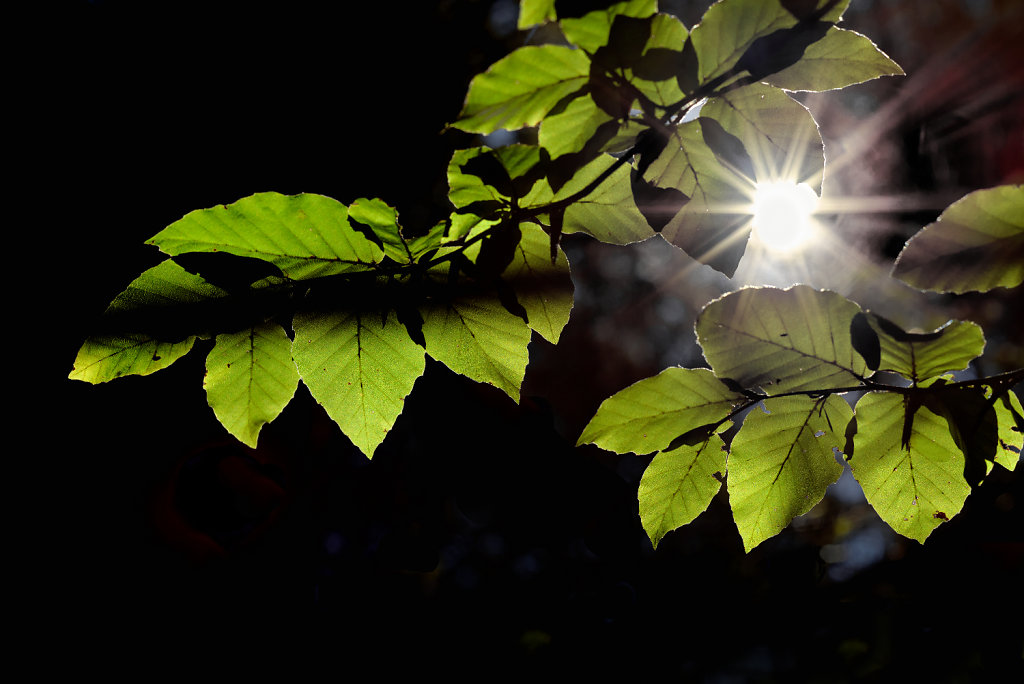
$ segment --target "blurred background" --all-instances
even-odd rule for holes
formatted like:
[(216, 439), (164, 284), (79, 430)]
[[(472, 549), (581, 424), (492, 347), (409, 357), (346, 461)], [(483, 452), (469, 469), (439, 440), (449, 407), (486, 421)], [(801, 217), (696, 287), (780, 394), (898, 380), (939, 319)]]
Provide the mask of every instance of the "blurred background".
[[(619, 248), (574, 235), (566, 240), (577, 302), (558, 346), (534, 336), (521, 405), (430, 362), (395, 429), (370, 462), (350, 445), (303, 389), (252, 451), (230, 441), (204, 402), (202, 349), (157, 375), (92, 386), (65, 380), (88, 326), (127, 283), (162, 258), (143, 241), (188, 212), (263, 191), (323, 193), (343, 201), (377, 196), (397, 207), (407, 231), (423, 230), (447, 215), (445, 169), (452, 150), (482, 141), (443, 126), (457, 117), (470, 78), (535, 35), (515, 31), (516, 1), (456, 0), (408, 3), (220, 3), (98, 0), (47, 4), (46, 16), (24, 25), (45, 55), (28, 93), (46, 114), (38, 139), (48, 214), (29, 223), (59, 237), (55, 276), (63, 286), (44, 323), (45, 391), (27, 518), (44, 565), (34, 614), (50, 644), (73, 651), (78, 662), (120, 667), (142, 655), (155, 670), (210, 655), (235, 668), (284, 657), (298, 667), (321, 662), (337, 673), (475, 675), (666, 675), (693, 682), (890, 681), (899, 674), (934, 681), (994, 681), (989, 675), (1021, 667), (1022, 498), (1019, 475), (998, 469), (923, 546), (895, 535), (874, 513), (847, 472), (815, 509), (746, 555), (722, 491), (705, 514), (652, 549), (637, 515), (636, 487), (649, 458), (572, 446), (603, 398), (670, 365), (703, 366), (692, 321), (706, 302), (741, 285), (805, 283), (838, 291), (908, 328), (932, 329), (953, 317), (978, 321), (990, 342), (975, 372), (990, 374), (1022, 365), (1022, 289), (959, 297), (921, 294), (887, 278), (902, 243), (964, 193), (1024, 180), (1024, 5), (1015, 0), (854, 0), (843, 25), (870, 37), (908, 73), (828, 93), (796, 95), (818, 118), (828, 157), (823, 195), (838, 200), (823, 221), (830, 244), (784, 264), (745, 258), (733, 280), (700, 265), (659, 239)], [(692, 27), (709, 2), (679, 0), (660, 4)]]

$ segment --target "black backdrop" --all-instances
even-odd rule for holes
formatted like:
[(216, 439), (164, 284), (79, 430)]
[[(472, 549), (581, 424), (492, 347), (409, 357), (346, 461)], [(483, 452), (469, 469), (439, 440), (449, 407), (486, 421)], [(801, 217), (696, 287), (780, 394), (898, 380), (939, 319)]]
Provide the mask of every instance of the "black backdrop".
[[(215, 3), (65, 2), (34, 24), (42, 50), (32, 65), (45, 119), (47, 226), (59, 239), (60, 299), (48, 303), (48, 387), (31, 506), (25, 509), (44, 563), (39, 599), (31, 608), (49, 644), (89, 663), (129, 664), (142, 655), (154, 670), (212, 655), (227, 666), (261, 666), (268, 659), (323, 663), (342, 677), (360, 672), (607, 675), (668, 674), (690, 681), (887, 681), (895, 674), (938, 680), (1020, 665), (1019, 586), (1022, 550), (1012, 475), (1000, 475), (969, 499), (963, 513), (923, 547), (911, 543), (843, 582), (828, 579), (819, 550), (834, 539), (825, 522), (802, 534), (786, 533), (744, 556), (723, 493), (704, 516), (653, 552), (639, 524), (634, 495), (643, 460), (577, 448), (539, 387), (519, 405), (430, 363), (395, 430), (371, 463), (351, 448), (302, 390), (252, 454), (226, 440), (203, 399), (199, 353), (150, 378), (131, 378), (98, 387), (63, 380), (89, 323), (127, 282), (160, 259), (143, 241), (188, 211), (267, 190), (324, 193), (346, 202), (376, 195), (398, 206), (406, 226), (426, 226), (443, 215), (444, 169), (452, 149), (472, 139), (441, 129), (457, 115), (469, 79), (516, 44), (487, 29), (491, 2), (284, 4), (231, 7)], [(531, 364), (580, 378), (600, 364), (593, 346), (533, 342)], [(583, 402), (593, 407), (608, 390), (582, 387)], [(618, 386), (660, 370), (628, 368)]]

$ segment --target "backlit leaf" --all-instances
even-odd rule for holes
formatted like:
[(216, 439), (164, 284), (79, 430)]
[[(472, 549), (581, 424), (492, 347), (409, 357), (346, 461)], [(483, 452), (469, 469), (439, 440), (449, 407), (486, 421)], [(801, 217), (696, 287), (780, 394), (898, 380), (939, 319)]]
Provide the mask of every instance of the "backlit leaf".
[(1013, 288), (1024, 282), (1024, 185), (1006, 185), (971, 193), (949, 206), (934, 223), (927, 225), (906, 243), (893, 268), (893, 276), (919, 289), (946, 292), (988, 291), (996, 287)]
[(370, 269), (382, 259), (383, 253), (376, 245), (350, 226), (345, 206), (331, 198), (315, 194), (283, 195), (272, 191), (253, 195), (231, 204), (191, 212), (147, 241), (171, 256), (189, 252), (223, 252), (262, 259), (276, 265), (287, 278), (304, 279)]
[(651, 16), (657, 12), (657, 0), (627, 0), (623, 2), (614, 3), (605, 9), (592, 11), (579, 18), (560, 18), (560, 24), (563, 32), (568, 40), (588, 52), (593, 53), (607, 42), (612, 24), (616, 16), (635, 17), (639, 18)]
[(400, 263), (408, 263), (412, 261), (412, 254), (402, 236), (400, 227), (397, 220), (398, 213), (395, 209), (379, 199), (367, 199), (363, 198), (355, 201), (348, 207), (349, 220), (368, 226), (381, 245), (385, 254)]
[(557, 248), (555, 264), (551, 260), (551, 242), (549, 236), (538, 226), (530, 224), (520, 224), (522, 234), (511, 263), (501, 277), (512, 285), (519, 303), (526, 311), (530, 328), (552, 343), (557, 343), (561, 332), (568, 321), (573, 304), (573, 287), (567, 259), (561, 248)]
[(605, 399), (579, 438), (578, 445), (590, 443), (614, 452), (644, 454), (668, 448), (674, 440), (695, 429), (724, 420), (736, 405), (743, 401), (743, 396), (731, 390), (706, 369), (691, 369), (671, 367), (652, 377), (641, 380)]
[(663, 238), (685, 251), (689, 256), (728, 275), (734, 273), (750, 235), (749, 201), (745, 199), (752, 182), (721, 164), (705, 141), (699, 121), (690, 121), (674, 128), (665, 148), (644, 172), (643, 177), (657, 187), (678, 191), (686, 199), (680, 211), (663, 226), (661, 233)]
[(471, 82), (465, 103), (458, 119), (451, 126), (468, 132), (491, 133), (500, 128), (513, 129), (536, 125), (561, 99), (585, 85), (589, 77), (590, 61), (582, 50), (556, 45), (521, 47), (493, 65), (485, 72), (476, 76)]
[(968, 321), (950, 321), (939, 329), (928, 333), (909, 333), (887, 319), (873, 314), (867, 316), (880, 341), (881, 357), (878, 370), (896, 372), (916, 383), (949, 371), (966, 369), (971, 360), (981, 355), (985, 346), (985, 338), (979, 325)]
[[(724, 74), (738, 62), (758, 39), (766, 37), (777, 31), (794, 27), (800, 20), (778, 0), (722, 0), (709, 8), (691, 34), (700, 64), (700, 79), (702, 83)], [(818, 19), (828, 22), (837, 22), (849, 4), (849, 0), (838, 0)], [(823, 8), (833, 0), (818, 0), (815, 7)]]
[(807, 183), (820, 194), (824, 163), (823, 143), (816, 122), (807, 108), (779, 89), (763, 84), (753, 84), (708, 100), (700, 112), (700, 117), (715, 119), (724, 130), (740, 140), (752, 160), (756, 176), (753, 180), (761, 182), (782, 180)]
[(883, 76), (904, 75), (903, 70), (877, 47), (870, 39), (858, 33), (832, 26), (823, 38), (807, 47), (802, 57), (796, 64), (768, 76), (764, 80), (775, 86), (792, 91), (822, 91), (841, 88)]
[(845, 428), (854, 414), (848, 403), (836, 394), (816, 399), (804, 395), (764, 399), (764, 410), (753, 409), (746, 417), (741, 428), (732, 441), (728, 465), (728, 489), (733, 515), (747, 551), (783, 530), (795, 516), (808, 512), (822, 499), (828, 486), (835, 482), (844, 471), (833, 455), (833, 448), (843, 448), (845, 441)]
[(745, 388), (759, 387), (768, 394), (817, 389), (840, 388), (857, 384), (869, 371), (863, 357), (853, 348), (850, 330), (853, 317), (861, 311), (857, 304), (833, 292), (814, 289), (805, 285), (797, 285), (784, 290), (768, 287), (742, 289), (728, 294), (708, 304), (696, 322), (698, 341), (708, 362), (719, 378), (730, 378)]
[(710, 434), (707, 438), (694, 444), (684, 444), (674, 449), (657, 453), (642, 476), (638, 491), (639, 511), (643, 527), (655, 548), (667, 533), (689, 523), (706, 510), (712, 500), (721, 488), (726, 466), (726, 447), (719, 434)]
[(77, 355), (69, 378), (96, 384), (127, 375), (147, 375), (169, 366), (192, 348), (196, 335), (205, 332), (202, 316), (180, 321), (183, 311), (202, 304), (226, 300), (227, 293), (185, 270), (169, 259), (143, 273), (111, 302), (100, 321), (97, 332), (86, 339)]
[(541, 146), (548, 151), (552, 160), (568, 153), (579, 152), (595, 134), (599, 126), (614, 119), (598, 107), (588, 94), (575, 99), (560, 113), (547, 116), (541, 123), (538, 134), (538, 140)]
[(555, 0), (520, 0), (519, 16), (517, 26), (518, 30), (526, 30), (536, 25), (547, 21), (556, 19), (555, 6)]
[(965, 458), (951, 434), (947, 420), (924, 406), (915, 404), (911, 398), (897, 393), (870, 392), (862, 397), (856, 405), (857, 431), (853, 439), (853, 451), (849, 461), (855, 478), (861, 485), (868, 501), (883, 520), (899, 533), (922, 543), (937, 526), (958, 514), (971, 490), (964, 477)]
[(523, 320), (506, 310), (496, 295), (482, 294), (472, 296), (467, 294), (444, 301), (432, 301), (420, 307), (423, 323), (422, 329), (428, 354), (455, 372), (466, 376), (476, 381), (493, 385), (504, 391), (517, 402), (527, 363), (531, 330)]
[(259, 433), (263, 425), (275, 419), (293, 397), (298, 385), (299, 376), (291, 355), (292, 343), (281, 326), (273, 322), (266, 322), (238, 332), (219, 334), (207, 357), (204, 384), (208, 402), (220, 422), (231, 434), (250, 447), (256, 448)]
[(571, 180), (554, 193), (546, 180), (539, 181), (528, 196), (523, 199), (521, 207), (539, 207), (575, 196), (614, 165), (619, 164), (599, 186), (587, 195), (570, 204), (565, 210), (563, 232), (568, 233), (584, 232), (603, 242), (615, 244), (630, 244), (655, 235), (635, 205), (630, 184), (630, 166), (609, 155), (602, 155), (578, 170)]
[(380, 312), (332, 311), (314, 310), (296, 313), (293, 322), (295, 332), (293, 355), (301, 377), (314, 398), (360, 450), (370, 458), (404, 408), (404, 400), (425, 368), (424, 350), (413, 341), (392, 310), (383, 321)]

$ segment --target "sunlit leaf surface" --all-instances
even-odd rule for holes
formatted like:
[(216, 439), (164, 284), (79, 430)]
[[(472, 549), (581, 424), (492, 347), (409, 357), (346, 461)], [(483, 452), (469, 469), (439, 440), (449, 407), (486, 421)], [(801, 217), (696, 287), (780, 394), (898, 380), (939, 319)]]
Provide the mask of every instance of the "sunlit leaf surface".
[(296, 365), (311, 394), (359, 449), (370, 458), (404, 408), (404, 400), (425, 368), (424, 350), (412, 340), (393, 312), (388, 312), (383, 322), (381, 313), (335, 310), (300, 312), (295, 315), (293, 323), (295, 334), (293, 353)]
[(870, 39), (856, 32), (831, 27), (822, 39), (808, 46), (797, 63), (769, 76), (765, 80), (775, 86), (793, 91), (822, 91), (841, 88), (883, 76), (904, 75), (903, 70), (877, 47)]
[(988, 291), (996, 287), (1014, 288), (1024, 282), (1024, 185), (1006, 185), (971, 193), (951, 205), (942, 213), (937, 221), (926, 226), (909, 240), (900, 254), (893, 269), (894, 276), (920, 289), (944, 292)]
[(266, 322), (238, 332), (219, 334), (206, 360), (206, 374), (204, 382), (208, 402), (221, 424), (233, 435), (248, 446), (255, 448), (262, 426), (276, 418), (293, 397), (298, 385), (299, 376), (291, 355), (292, 343), (281, 326), (273, 322)]
[(535, 125), (563, 98), (583, 86), (588, 80), (590, 63), (584, 51), (556, 45), (521, 47), (473, 79), (459, 119), (451, 126), (469, 132), (490, 133), (500, 128), (513, 129)]
[(726, 464), (726, 447), (719, 434), (711, 434), (707, 439), (692, 445), (685, 444), (674, 449), (657, 454), (643, 474), (638, 490), (639, 510), (642, 525), (656, 548), (661, 539), (669, 532), (692, 521), (706, 509), (721, 487)]
[(111, 302), (100, 321), (99, 331), (85, 340), (76, 357), (70, 378), (93, 383), (105, 382), (126, 375), (147, 375), (169, 366), (192, 348), (196, 335), (205, 332), (203, 320), (196, 320), (199, 316), (181, 321), (182, 310), (227, 298), (227, 293), (188, 272), (171, 260), (167, 260), (143, 273)]
[(706, 369), (689, 369), (674, 367), (663, 370), (657, 375), (637, 382), (611, 396), (604, 401), (579, 438), (578, 444), (593, 443), (610, 451), (642, 454), (665, 449), (676, 439), (690, 431), (725, 419), (736, 404), (743, 400), (743, 396), (731, 390)]
[[(736, 65), (758, 40), (769, 36), (778, 31), (794, 27), (800, 20), (778, 0), (729, 0), (712, 5), (691, 33), (699, 59), (701, 80), (705, 81), (723, 74)], [(833, 22), (838, 20), (849, 4), (849, 0), (839, 0), (821, 17), (822, 21)], [(818, 0), (814, 7), (824, 7), (830, 0)]]
[(528, 347), (531, 331), (525, 322), (505, 309), (497, 297), (489, 295), (471, 296), (466, 295), (448, 301), (428, 303), (420, 308), (423, 321), (422, 329), (428, 354), (454, 371), (477, 381), (493, 385), (504, 391), (517, 402), (528, 359)]
[(857, 304), (833, 292), (817, 290), (803, 284), (783, 290), (772, 288), (747, 288), (726, 295), (708, 304), (698, 319), (696, 325), (698, 340), (706, 358), (718, 377), (731, 379), (748, 388), (759, 387), (768, 394), (805, 390), (839, 388), (854, 385), (868, 372), (866, 361), (853, 347), (850, 331), (853, 317), (861, 311)]
[(647, 17), (657, 12), (657, 0), (625, 0), (617, 3), (608, 3), (608, 8), (595, 10), (577, 18), (560, 18), (560, 24), (565, 35), (572, 43), (592, 53), (607, 42), (610, 30), (615, 17), (619, 15), (630, 17)]
[(512, 285), (519, 303), (526, 311), (530, 328), (552, 343), (557, 343), (561, 332), (568, 321), (573, 304), (573, 285), (566, 256), (559, 246), (554, 264), (550, 259), (550, 238), (539, 226), (524, 223), (520, 227), (522, 236), (511, 262), (502, 277)]
[(782, 397), (763, 400), (763, 409), (755, 408), (747, 415), (740, 430), (732, 441), (728, 464), (728, 492), (734, 518), (747, 551), (783, 530), (795, 516), (808, 512), (823, 498), (827, 487), (838, 479), (844, 468), (835, 460), (833, 448), (842, 448), (845, 441), (845, 429), (854, 412), (845, 400), (835, 394), (817, 399), (805, 396)]
[(861, 485), (868, 501), (884, 521), (900, 534), (923, 542), (935, 528), (959, 513), (971, 489), (964, 477), (965, 457), (953, 439), (948, 421), (925, 406), (915, 405), (912, 400), (897, 393), (872, 392), (863, 396), (856, 405), (857, 432), (854, 436), (850, 463), (854, 476)]
[(148, 241), (172, 256), (190, 252), (222, 252), (261, 259), (275, 264), (287, 278), (302, 279), (367, 270), (381, 261), (383, 254), (380, 248), (351, 227), (347, 219), (347, 208), (336, 200), (317, 194), (284, 195), (272, 191), (244, 198), (232, 204), (194, 211), (169, 226)]
[(986, 341), (979, 325), (969, 321), (951, 321), (937, 330), (927, 333), (908, 333), (892, 322), (876, 315), (870, 315), (869, 320), (880, 341), (881, 359), (878, 370), (896, 372), (916, 383), (939, 375), (945, 372), (964, 369), (971, 361), (982, 354)]

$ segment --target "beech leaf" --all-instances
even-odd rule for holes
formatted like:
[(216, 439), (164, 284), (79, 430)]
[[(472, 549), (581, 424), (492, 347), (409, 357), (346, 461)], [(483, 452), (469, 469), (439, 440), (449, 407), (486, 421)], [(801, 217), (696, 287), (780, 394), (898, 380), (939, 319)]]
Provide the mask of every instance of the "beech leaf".
[(691, 369), (671, 367), (652, 377), (638, 381), (604, 400), (578, 440), (578, 445), (590, 443), (614, 452), (643, 454), (666, 449), (679, 437), (695, 429), (724, 420), (733, 408), (745, 399), (742, 395), (730, 389), (706, 369)]
[(315, 310), (296, 313), (293, 322), (295, 337), (292, 352), (301, 377), (316, 401), (321, 404), (343, 432), (367, 457), (371, 457), (404, 408), (404, 400), (425, 368), (424, 350), (413, 341), (392, 310), (382, 319), (381, 313), (340, 310), (331, 311)]
[(265, 322), (237, 332), (219, 334), (206, 360), (206, 374), (203, 382), (209, 404), (225, 429), (248, 446), (255, 448), (263, 425), (274, 420), (291, 400), (298, 386), (299, 376), (291, 355), (292, 343), (282, 326), (272, 322)]
[(712, 433), (704, 440), (692, 445), (684, 444), (674, 449), (657, 453), (642, 476), (638, 491), (639, 511), (642, 525), (655, 548), (667, 533), (691, 522), (708, 508), (712, 500), (721, 488), (727, 460), (725, 444), (719, 435)]
[(943, 292), (963, 293), (970, 291), (988, 291), (996, 287), (1013, 288), (1024, 282), (1024, 184), (1001, 186), (971, 193), (949, 206), (936, 221), (924, 227), (907, 242), (897, 259), (893, 269), (893, 276), (919, 289)]
[(811, 510), (823, 497), (828, 486), (837, 481), (844, 469), (834, 458), (833, 448), (842, 448), (845, 441), (845, 429), (854, 413), (845, 400), (835, 394), (817, 399), (805, 396), (780, 397), (763, 400), (764, 410), (753, 409), (746, 417), (740, 430), (733, 439), (728, 464), (728, 491), (735, 522), (748, 552), (763, 541), (781, 532), (795, 517)]
[(831, 291), (817, 290), (805, 285), (797, 285), (784, 290), (770, 287), (742, 289), (724, 296), (707, 305), (696, 321), (697, 338), (705, 357), (719, 378), (729, 378), (745, 388), (759, 388), (769, 395), (795, 391), (832, 389), (855, 385), (869, 372), (866, 362), (853, 346), (850, 330), (853, 319), (861, 310), (857, 304)]
[(240, 256), (259, 258), (276, 265), (286, 278), (305, 279), (371, 269), (383, 259), (383, 252), (378, 246), (350, 226), (346, 207), (332, 198), (314, 194), (285, 195), (273, 192), (254, 194), (231, 204), (191, 212), (147, 241), (172, 256), (190, 252), (226, 252)]
[(899, 533), (923, 543), (935, 528), (959, 513), (971, 489), (964, 476), (965, 457), (952, 436), (949, 423), (946, 418), (898, 393), (868, 392), (857, 402), (856, 409), (857, 431), (853, 438), (853, 449), (849, 459), (854, 476), (860, 484), (868, 501), (883, 520)]

